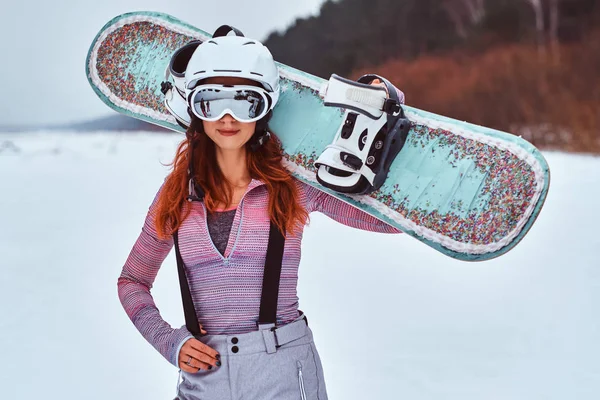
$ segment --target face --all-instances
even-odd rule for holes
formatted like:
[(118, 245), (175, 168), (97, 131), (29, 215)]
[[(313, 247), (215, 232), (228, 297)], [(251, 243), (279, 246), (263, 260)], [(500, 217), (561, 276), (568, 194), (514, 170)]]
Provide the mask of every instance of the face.
[[(225, 114), (221, 119), (213, 122), (203, 121), (203, 126), (206, 133), (221, 150), (237, 150), (243, 148), (253, 135), (256, 127), (256, 122), (244, 123), (238, 121), (229, 114)], [(244, 85), (259, 86), (256, 82), (244, 78), (226, 77), (216, 77), (206, 79), (205, 83), (210, 84)]]

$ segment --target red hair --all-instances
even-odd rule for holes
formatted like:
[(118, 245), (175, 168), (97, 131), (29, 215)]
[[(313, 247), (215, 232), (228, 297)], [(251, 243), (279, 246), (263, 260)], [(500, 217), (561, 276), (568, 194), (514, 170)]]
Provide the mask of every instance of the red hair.
[[(188, 160), (191, 144), (193, 149), (194, 173), (195, 182), (204, 190), (205, 196), (203, 201), (209, 213), (215, 212), (217, 204), (231, 204), (233, 194), (220, 169), (217, 162), (214, 142), (205, 134), (201, 119), (193, 117), (192, 122), (186, 132), (186, 138), (179, 145), (172, 165), (174, 170), (167, 177), (159, 196), (155, 220), (157, 234), (162, 238), (166, 238), (179, 228), (182, 222), (189, 214), (191, 208), (183, 206), (187, 202), (188, 188)], [(247, 158), (247, 165), (251, 178), (259, 180), (265, 183), (269, 196), (268, 208), (271, 221), (284, 233), (293, 233), (308, 221), (308, 213), (299, 203), (297, 187), (291, 174), (282, 164), (283, 153), (279, 139), (271, 132), (271, 138), (255, 152), (250, 151), (250, 141), (246, 144)], [(266, 122), (258, 121), (256, 131), (264, 129)]]

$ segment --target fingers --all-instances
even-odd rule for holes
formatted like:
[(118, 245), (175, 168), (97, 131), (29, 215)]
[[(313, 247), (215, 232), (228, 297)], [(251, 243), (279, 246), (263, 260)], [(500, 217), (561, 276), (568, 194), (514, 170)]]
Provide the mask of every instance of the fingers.
[[(396, 90), (399, 100), (400, 104), (405, 104), (405, 96), (404, 92), (394, 86)], [(389, 98), (389, 93), (387, 87), (380, 79), (376, 78), (371, 82), (371, 85), (377, 85), (381, 86), (385, 88), (387, 93)]]
[(221, 366), (220, 357), (217, 351), (196, 339), (194, 338), (190, 338), (185, 342), (180, 351), (179, 358), (179, 366), (183, 371), (195, 373), (202, 369), (203, 370), (209, 370), (215, 367)]
[(201, 362), (196, 359), (192, 357), (188, 356), (186, 360), (180, 360), (179, 365), (180, 369), (186, 372), (191, 373), (196, 373), (201, 370), (210, 370), (215, 367), (211, 365)]
[(183, 345), (182, 350), (187, 346), (192, 350), (205, 354), (215, 360), (217, 360), (218, 352), (214, 349), (194, 338), (191, 338)]
[(199, 351), (192, 348), (184, 349), (184, 353), (186, 356), (190, 356), (198, 361), (208, 365), (219, 366), (220, 356), (218, 357), (212, 357), (205, 353)]
[(374, 85), (383, 87), (388, 95), (389, 97), (389, 93), (387, 87), (380, 79), (376, 78), (370, 83), (370, 85)]

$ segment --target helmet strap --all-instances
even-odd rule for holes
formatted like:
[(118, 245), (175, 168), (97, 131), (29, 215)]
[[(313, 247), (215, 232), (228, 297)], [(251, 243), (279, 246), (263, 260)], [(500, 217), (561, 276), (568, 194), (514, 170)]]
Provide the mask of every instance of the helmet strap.
[(252, 137), (249, 142), (250, 148), (251, 151), (254, 152), (258, 151), (270, 138), (271, 136), (267, 128), (263, 128), (265, 129), (261, 131), (257, 131)]
[(188, 175), (188, 194), (187, 199), (189, 202), (198, 201), (203, 201), (204, 197), (204, 192), (201, 186), (196, 183), (194, 177), (195, 176), (194, 171), (193, 154), (195, 146), (195, 140), (192, 138), (188, 138), (189, 143), (188, 150), (188, 167), (187, 171)]
[(212, 37), (215, 38), (219, 37), (226, 36), (232, 31), (234, 32), (236, 36), (243, 37), (244, 37), (244, 35), (241, 31), (234, 27), (229, 25), (222, 25), (214, 32)]
[(257, 151), (272, 137), (268, 130), (268, 123), (272, 116), (272, 109), (267, 115), (260, 119), (256, 124), (256, 130), (249, 142), (251, 152), (255, 152)]

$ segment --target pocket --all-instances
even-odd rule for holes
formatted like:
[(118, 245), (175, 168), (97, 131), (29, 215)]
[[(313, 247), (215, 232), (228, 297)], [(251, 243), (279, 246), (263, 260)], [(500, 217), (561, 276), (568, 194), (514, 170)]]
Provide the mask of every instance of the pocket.
[(303, 374), (301, 361), (298, 360), (297, 362), (298, 378), (301, 400), (307, 400)]
[[(251, 369), (246, 376), (257, 376), (253, 386), (257, 393), (255, 398), (307, 400), (327, 400), (320, 372), (315, 362), (315, 355), (309, 342), (303, 345), (288, 347), (281, 347), (277, 352), (270, 354), (261, 354), (261, 359), (249, 367)], [(256, 372), (257, 366), (261, 366), (260, 371)]]
[(324, 379), (318, 354), (310, 343), (302, 356), (295, 359), (297, 385), (300, 400), (327, 400), (327, 396)]

